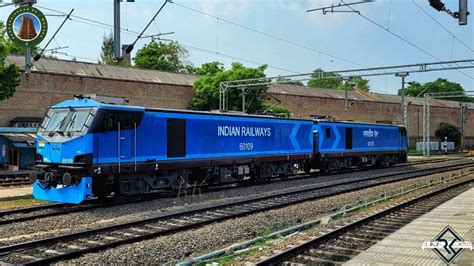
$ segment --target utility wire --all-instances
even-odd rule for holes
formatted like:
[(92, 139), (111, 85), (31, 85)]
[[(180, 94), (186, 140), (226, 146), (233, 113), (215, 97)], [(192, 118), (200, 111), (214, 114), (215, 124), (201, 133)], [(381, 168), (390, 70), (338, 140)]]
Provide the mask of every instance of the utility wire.
[(442, 24), (435, 18), (432, 16), (417, 3), (413, 0), (412, 1), (412, 3), (417, 7), (424, 13), (429, 17), (437, 24), (450, 34), (460, 43), (472, 52), (474, 52), (474, 51), (471, 47), (466, 44), (459, 38)]
[[(258, 65), (266, 65), (270, 68), (296, 74), (300, 74), (302, 73), (280, 67), (251, 60), (227, 54), (217, 53), (213, 51), (202, 48), (184, 44), (180, 43), (181, 46), (187, 47), (194, 50), (216, 55), (220, 55), (227, 58), (236, 59)], [(88, 25), (97, 27), (105, 29), (113, 29), (113, 25), (87, 18), (76, 15), (71, 15), (71, 20)], [(139, 36), (140, 33), (135, 31), (122, 28), (120, 28), (121, 32), (128, 34), (132, 36)], [(38, 8), (44, 9), (49, 11), (67, 15), (67, 13), (37, 5)], [(90, 60), (92, 59), (85, 58), (84, 59)]]
[[(358, 13), (358, 15), (387, 32), (408, 44), (427, 55), (439, 61), (443, 61), (441, 59), (435, 56), (422, 48), (411, 42), (407, 39), (396, 33), (388, 29), (387, 29), (380, 24), (378, 23), (366, 16), (361, 13)], [(473, 77), (459, 70), (457, 70), (458, 72), (471, 79), (474, 79)], [(355, 11), (351, 6), (347, 6), (351, 9)], [(341, 0), (342, 4), (343, 3), (345, 1)]]
[(300, 72), (295, 72), (295, 71), (279, 67), (273, 66), (255, 61), (226, 54), (206, 49), (194, 46), (179, 43), (183, 46), (190, 49), (207, 53), (218, 55), (224, 57), (230, 58), (232, 60), (236, 59), (242, 61), (243, 61), (257, 65), (261, 66), (262, 65), (266, 65), (271, 68), (278, 70), (284, 71), (289, 73), (298, 74), (303, 74)]
[(338, 56), (320, 51), (309, 47), (304, 45), (299, 44), (289, 40), (284, 39), (280, 37), (272, 35), (262, 31), (243, 25), (237, 23), (217, 16), (186, 6), (175, 2), (170, 2), (173, 4), (178, 6), (204, 15), (230, 24), (256, 33), (260, 34), (273, 39), (287, 43), (316, 53), (320, 53), (329, 57), (342, 61), (363, 67), (368, 67), (358, 63)]

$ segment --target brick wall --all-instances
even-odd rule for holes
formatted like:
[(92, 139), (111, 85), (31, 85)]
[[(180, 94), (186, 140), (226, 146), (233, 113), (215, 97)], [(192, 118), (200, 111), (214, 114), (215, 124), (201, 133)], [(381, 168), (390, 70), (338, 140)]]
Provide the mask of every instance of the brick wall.
[(96, 94), (123, 97), (130, 100), (130, 105), (179, 109), (186, 109), (188, 102), (193, 98), (193, 92), (192, 87), (183, 85), (160, 84), (151, 82), (144, 82), (84, 77), (69, 75), (48, 74), (40, 73), (31, 73), (27, 79), (23, 74), (21, 83), (13, 97), (4, 101), (0, 102), (0, 126), (8, 126), (10, 121), (18, 116), (27, 117), (42, 117), (48, 106), (53, 105), (65, 99), (71, 99), (74, 95), (96, 93)]
[[(274, 94), (282, 103), (293, 111), (294, 117), (307, 118), (314, 114), (334, 116), (338, 120), (351, 120), (369, 122), (374, 123), (378, 121), (392, 121), (398, 124), (402, 124), (400, 104), (382, 102), (360, 101), (349, 101), (348, 111), (344, 111), (345, 99), (321, 98), (283, 94)], [(435, 132), (441, 122), (446, 122), (461, 128), (460, 108), (436, 107), (431, 107), (431, 124), (430, 129), (432, 138), (435, 138)], [(412, 146), (417, 141), (422, 141), (423, 129), (423, 107), (418, 105), (409, 105), (408, 110), (409, 113), (408, 118), (408, 129)], [(466, 145), (474, 146), (474, 110), (466, 110), (465, 114), (467, 119), (465, 125)]]
[[(0, 126), (8, 126), (10, 121), (18, 116), (27, 117), (42, 117), (47, 107), (65, 99), (70, 99), (74, 95), (91, 93), (123, 97), (129, 99), (131, 105), (178, 109), (185, 109), (193, 96), (193, 90), (191, 86), (166, 84), (152, 82), (130, 81), (107, 78), (82, 77), (77, 75), (38, 73), (31, 73), (28, 78), (22, 75), (22, 80), (13, 98), (0, 102)], [(311, 114), (331, 115), (340, 120), (351, 120), (373, 122), (385, 120), (401, 123), (400, 110), (400, 105), (393, 103), (362, 101), (350, 101), (349, 111), (344, 111), (344, 99), (310, 97), (285, 94), (273, 94), (294, 112), (294, 117), (308, 118)], [(441, 122), (447, 122), (460, 128), (460, 113), (459, 108), (431, 107), (431, 133), (433, 137), (436, 129)], [(412, 141), (421, 140), (422, 132), (422, 106), (409, 105), (409, 134)], [(466, 126), (466, 144), (474, 146), (474, 110), (466, 110), (467, 121)]]

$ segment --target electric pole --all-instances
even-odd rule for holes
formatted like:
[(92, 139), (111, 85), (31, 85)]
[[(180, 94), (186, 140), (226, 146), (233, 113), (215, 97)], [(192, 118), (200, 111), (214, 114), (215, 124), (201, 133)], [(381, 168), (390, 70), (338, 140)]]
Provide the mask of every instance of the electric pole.
[(402, 123), (406, 128), (407, 126), (407, 118), (406, 120), (407, 114), (407, 108), (405, 105), (405, 78), (410, 74), (407, 72), (401, 72), (403, 73), (398, 73), (394, 75), (397, 77), (401, 77), (402, 81), (401, 98), (401, 105), (402, 119)]
[[(114, 58), (116, 61), (120, 61), (124, 58), (122, 58), (122, 54), (121, 37), (120, 39), (121, 32), (121, 28), (120, 7), (120, 3), (124, 0), (113, 0), (114, 2)], [(126, 2), (135, 2), (135, 0), (126, 0)]]

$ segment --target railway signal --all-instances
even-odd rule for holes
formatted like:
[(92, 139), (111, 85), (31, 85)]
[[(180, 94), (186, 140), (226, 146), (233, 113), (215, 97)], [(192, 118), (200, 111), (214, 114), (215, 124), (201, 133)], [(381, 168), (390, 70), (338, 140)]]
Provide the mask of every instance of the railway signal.
[(460, 25), (467, 25), (467, 16), (469, 15), (468, 8), (467, 0), (459, 0), (459, 11), (457, 12), (453, 12), (445, 6), (445, 4), (440, 0), (428, 0), (430, 5), (431, 6), (438, 11), (443, 11), (447, 13), (454, 18), (458, 19), (459, 26)]

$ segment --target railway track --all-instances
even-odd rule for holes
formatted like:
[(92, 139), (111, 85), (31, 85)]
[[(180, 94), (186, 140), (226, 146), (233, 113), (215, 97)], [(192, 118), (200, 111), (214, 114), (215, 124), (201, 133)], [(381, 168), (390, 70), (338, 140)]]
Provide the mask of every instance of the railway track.
[(339, 265), (349, 260), (376, 243), (422, 215), (428, 212), (472, 187), (474, 180), (471, 178), (431, 192), (376, 213), (366, 217), (333, 229), (328, 233), (319, 236), (285, 251), (261, 261), (256, 265), (302, 265), (307, 264), (316, 265)]
[(25, 170), (21, 170), (17, 172), (5, 171), (0, 171), (0, 187), (11, 187), (28, 185), (32, 183), (29, 175), (35, 171)]
[[(118, 204), (112, 200), (109, 202), (102, 202), (93, 199), (88, 201), (82, 205), (58, 204), (51, 204), (26, 208), (3, 211), (0, 212), (0, 225), (22, 222), (47, 217), (57, 216), (99, 208), (109, 207)], [(157, 193), (153, 194), (148, 194), (134, 200), (129, 200), (119, 204), (124, 204), (160, 198), (169, 197), (175, 197), (175, 194), (171, 194), (161, 195)], [(316, 173), (312, 173), (308, 174), (299, 174), (291, 178), (295, 178), (297, 179), (313, 177), (314, 179)], [(458, 159), (443, 159), (430, 160), (423, 163), (440, 163), (448, 161), (455, 161)], [(235, 188), (235, 186), (223, 186), (225, 187), (208, 188), (209, 192)], [(402, 167), (414, 164), (404, 164), (396, 167)], [(384, 177), (386, 174), (378, 175), (376, 177)], [(395, 174), (404, 174), (399, 172)], [(345, 182), (346, 179), (340, 180)]]
[(464, 162), (459, 164), (412, 171), (402, 174), (398, 173), (385, 175), (377, 178), (372, 177), (342, 182), (333, 182), (329, 184), (314, 186), (269, 196), (264, 196), (252, 199), (246, 199), (235, 202), (183, 212), (158, 216), (141, 220), (107, 226), (100, 228), (79, 232), (44, 238), (0, 247), (0, 263), (27, 264), (46, 264), (79, 256), (83, 254), (110, 248), (120, 245), (130, 243), (187, 230), (213, 223), (286, 206), (306, 201), (339, 194), (347, 192), (432, 174), (457, 170), (474, 166), (474, 162)]
[[(23, 173), (16, 174), (14, 173), (4, 174), (0, 174), (0, 187), (17, 187), (22, 186), (31, 185), (32, 183), (29, 176), (29, 171), (27, 174)], [(441, 158), (437, 159), (429, 160), (424, 160), (402, 164), (395, 166), (396, 167), (408, 166), (415, 165), (430, 163), (435, 163), (458, 159), (457, 157), (456, 159), (450, 158)]]

